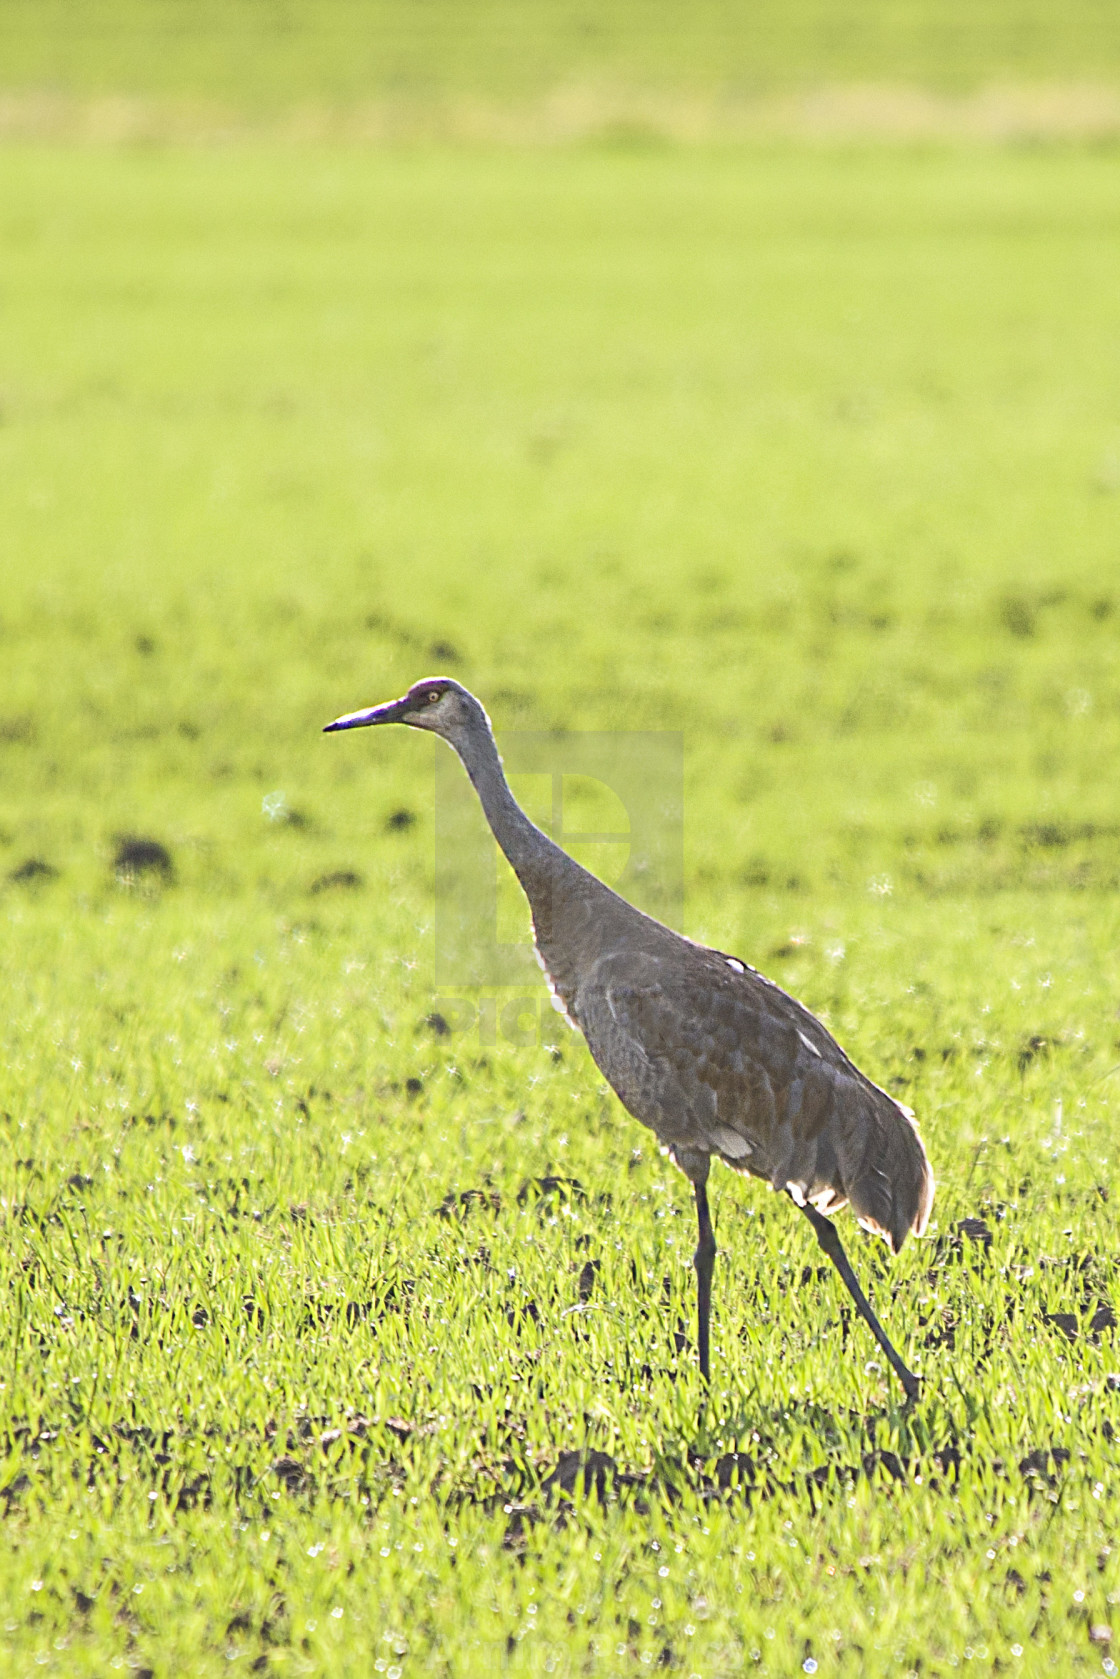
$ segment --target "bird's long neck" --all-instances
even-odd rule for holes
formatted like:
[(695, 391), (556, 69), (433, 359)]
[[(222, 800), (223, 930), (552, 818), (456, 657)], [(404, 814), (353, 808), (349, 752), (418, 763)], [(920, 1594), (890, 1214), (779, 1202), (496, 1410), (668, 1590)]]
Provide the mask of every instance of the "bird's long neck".
[(532, 822), (518, 804), (508, 784), (488, 721), (483, 717), (467, 735), (454, 743), (469, 777), (477, 792), (489, 825), (498, 844), (517, 875), (532, 904), (543, 873), (553, 874), (557, 866), (564, 864), (579, 867)]
[(655, 926), (580, 865), (531, 822), (519, 806), (508, 786), (489, 724), (482, 711), (470, 731), (454, 743), (477, 792), (492, 831), (527, 896), (532, 913), (535, 942), (552, 985), (571, 1017), (579, 1019), (576, 999), (581, 975), (617, 940), (621, 925)]

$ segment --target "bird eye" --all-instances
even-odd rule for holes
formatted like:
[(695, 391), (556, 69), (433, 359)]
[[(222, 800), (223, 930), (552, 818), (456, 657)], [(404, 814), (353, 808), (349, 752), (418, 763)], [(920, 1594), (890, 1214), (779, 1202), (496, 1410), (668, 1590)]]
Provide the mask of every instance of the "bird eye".
[(430, 690), (427, 695), (427, 703), (430, 704), (436, 703), (441, 697), (440, 691), (436, 690)]

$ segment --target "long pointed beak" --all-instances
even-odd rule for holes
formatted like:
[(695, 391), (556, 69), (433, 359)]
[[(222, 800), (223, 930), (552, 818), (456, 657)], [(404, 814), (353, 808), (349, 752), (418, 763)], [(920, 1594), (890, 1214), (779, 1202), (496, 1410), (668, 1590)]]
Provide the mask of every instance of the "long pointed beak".
[(407, 698), (402, 698), (382, 705), (344, 715), (326, 725), (323, 732), (332, 732), (349, 729), (396, 722), (403, 720), (409, 709)]

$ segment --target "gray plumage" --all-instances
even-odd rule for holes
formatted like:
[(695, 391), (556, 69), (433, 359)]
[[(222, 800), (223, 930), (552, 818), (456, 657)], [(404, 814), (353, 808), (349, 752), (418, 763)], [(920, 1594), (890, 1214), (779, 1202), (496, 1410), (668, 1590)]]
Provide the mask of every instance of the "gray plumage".
[(486, 713), (472, 694), (447, 677), (417, 683), (403, 699), (338, 719), (329, 730), (399, 721), (440, 734), (458, 751), (494, 834), (529, 899), (538, 954), (559, 1007), (586, 1038), (594, 1061), (630, 1113), (654, 1132), (695, 1187), (700, 1227), (696, 1264), (700, 1289), (700, 1363), (708, 1376), (708, 1302), (715, 1249), (704, 1187), (713, 1155), (787, 1193), (807, 1215), (911, 1396), (918, 1388), (867, 1304), (829, 1220), (849, 1202), (864, 1226), (882, 1235), (896, 1254), (910, 1231), (922, 1234), (933, 1202), (933, 1177), (912, 1116), (859, 1070), (810, 1011), (741, 959), (690, 941), (635, 908), (584, 869), (533, 824), (517, 804), (506, 781)]

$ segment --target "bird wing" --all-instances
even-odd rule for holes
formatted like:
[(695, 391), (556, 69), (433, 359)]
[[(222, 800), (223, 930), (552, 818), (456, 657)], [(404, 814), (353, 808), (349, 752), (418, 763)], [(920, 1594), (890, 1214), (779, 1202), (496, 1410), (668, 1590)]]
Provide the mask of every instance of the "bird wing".
[(863, 1223), (885, 1235), (896, 1251), (909, 1228), (925, 1224), (933, 1180), (910, 1116), (854, 1066), (827, 1030), (806, 1008), (738, 959), (693, 945), (685, 962), (678, 952), (619, 953), (603, 959), (578, 996), (579, 1017), (597, 1063), (630, 1111), (655, 1131), (675, 1154), (711, 1153), (830, 1213), (850, 1200)]

